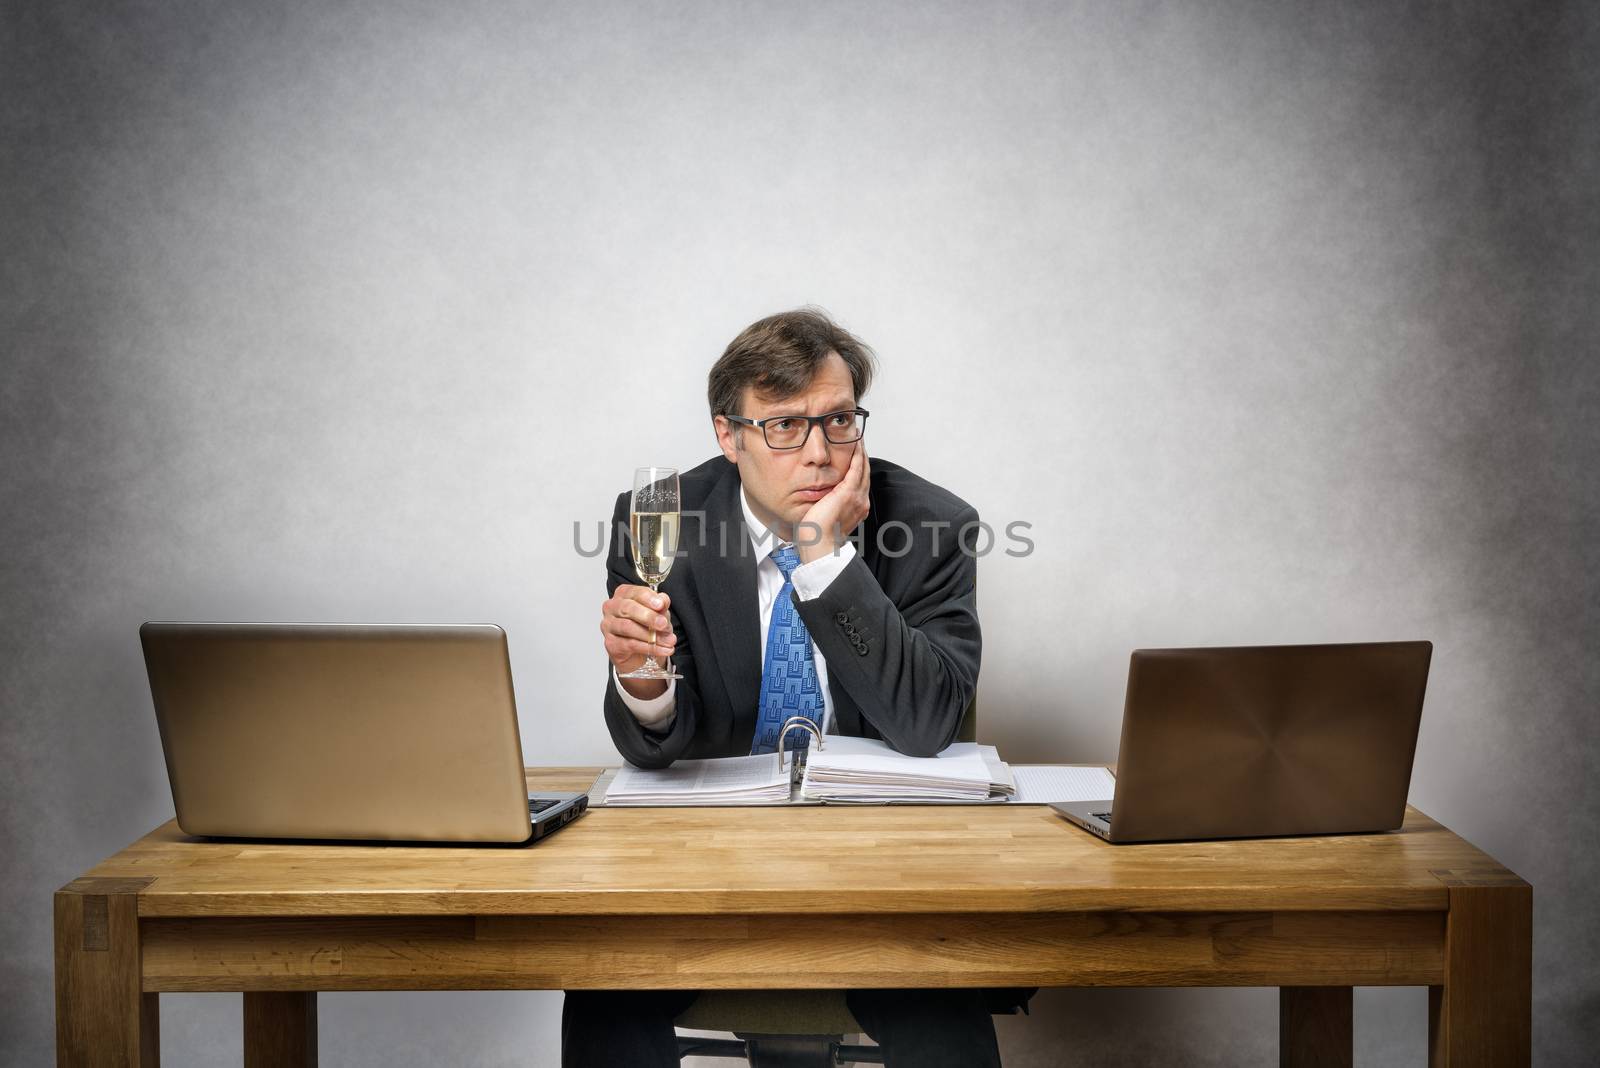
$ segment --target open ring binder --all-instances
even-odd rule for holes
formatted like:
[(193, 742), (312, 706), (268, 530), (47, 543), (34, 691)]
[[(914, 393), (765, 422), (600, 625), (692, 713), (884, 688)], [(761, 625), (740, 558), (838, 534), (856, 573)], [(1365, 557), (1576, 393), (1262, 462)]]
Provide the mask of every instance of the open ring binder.
[[(815, 741), (815, 748), (820, 751), (824, 745), (822, 732), (814, 721), (804, 716), (790, 716), (779, 729), (776, 748), (777, 766), (780, 773), (784, 767), (784, 743), (791, 728), (803, 728), (811, 734)], [(803, 763), (804, 751), (796, 749), (796, 758), (790, 766), (791, 779), (797, 781), (799, 771)]]

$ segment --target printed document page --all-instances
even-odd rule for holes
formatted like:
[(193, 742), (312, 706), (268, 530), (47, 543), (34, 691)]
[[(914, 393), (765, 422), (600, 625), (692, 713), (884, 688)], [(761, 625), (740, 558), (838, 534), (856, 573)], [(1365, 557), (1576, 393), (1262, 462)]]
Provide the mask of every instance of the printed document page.
[(1051, 765), (1010, 765), (1017, 791), (1012, 803), (1033, 804), (1044, 804), (1056, 802), (1112, 800), (1115, 790), (1115, 779), (1106, 768)]

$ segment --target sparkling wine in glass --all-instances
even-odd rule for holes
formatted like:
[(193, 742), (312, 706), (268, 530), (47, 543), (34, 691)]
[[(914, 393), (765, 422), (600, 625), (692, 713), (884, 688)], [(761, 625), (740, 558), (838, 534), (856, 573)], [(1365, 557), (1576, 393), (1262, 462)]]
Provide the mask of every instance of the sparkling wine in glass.
[[(680, 515), (679, 480), (676, 468), (646, 467), (636, 469), (630, 508), (630, 538), (634, 565), (641, 580), (655, 592), (670, 573), (677, 552)], [(669, 662), (664, 666), (653, 656), (647, 656), (645, 663), (634, 671), (622, 674), (621, 678), (661, 680), (677, 679), (683, 677), (672, 671)], [(655, 644), (656, 634), (652, 628), (651, 645)]]

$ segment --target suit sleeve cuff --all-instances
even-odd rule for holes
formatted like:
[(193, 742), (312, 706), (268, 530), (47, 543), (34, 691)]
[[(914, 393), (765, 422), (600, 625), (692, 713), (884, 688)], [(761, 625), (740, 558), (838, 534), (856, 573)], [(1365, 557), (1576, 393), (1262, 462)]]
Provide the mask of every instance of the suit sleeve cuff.
[(649, 699), (641, 699), (631, 694), (622, 684), (613, 665), (613, 681), (619, 697), (642, 727), (657, 732), (665, 732), (670, 726), (675, 716), (675, 698), (676, 680), (669, 680), (666, 690), (659, 696)]
[(800, 565), (791, 573), (791, 582), (801, 601), (813, 600), (822, 595), (834, 580), (857, 555), (853, 542), (846, 541), (838, 551)]

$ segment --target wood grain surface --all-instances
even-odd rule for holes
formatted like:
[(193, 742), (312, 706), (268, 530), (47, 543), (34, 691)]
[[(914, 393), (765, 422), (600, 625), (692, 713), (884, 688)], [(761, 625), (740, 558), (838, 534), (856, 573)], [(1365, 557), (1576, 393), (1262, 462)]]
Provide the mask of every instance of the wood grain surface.
[[(595, 810), (537, 846), (510, 849), (208, 841), (189, 838), (170, 822), (91, 870), (90, 877), (150, 879), (137, 899), (142, 917), (361, 915), (740, 915), (788, 913), (799, 899), (814, 913), (903, 912), (1445, 910), (1449, 889), (1435, 872), (1502, 870), (1492, 859), (1414, 809), (1399, 832), (1338, 837), (1109, 846), (1039, 805)], [(542, 789), (586, 786), (600, 769), (552, 769), (530, 773), (530, 784)]]
[(1050, 913), (1031, 915), (888, 913), (864, 916), (661, 916), (643, 920), (618, 916), (167, 919), (145, 921), (144, 989), (148, 991), (606, 988), (611, 989), (738, 989), (782, 985), (800, 988), (879, 987), (1293, 985), (1297, 984), (1428, 985), (1444, 981), (1444, 920), (1442, 914), (1353, 912), (1192, 914), (1191, 913)]
[[(317, 990), (604, 988), (754, 989), (907, 986), (1269, 985), (1282, 987), (1284, 1064), (1348, 1065), (1352, 985), (1429, 985), (1432, 1065), (1526, 1065), (1531, 1051), (1531, 887), (1439, 823), (1410, 808), (1399, 832), (1338, 837), (1111, 846), (1037, 805), (596, 810), (537, 846), (507, 849), (191, 840), (170, 821), (56, 892), (58, 1064), (158, 1064), (157, 996), (164, 991), (247, 991), (246, 1054), (255, 1061), (315, 1064)], [(529, 769), (530, 788), (586, 790), (601, 768)]]

